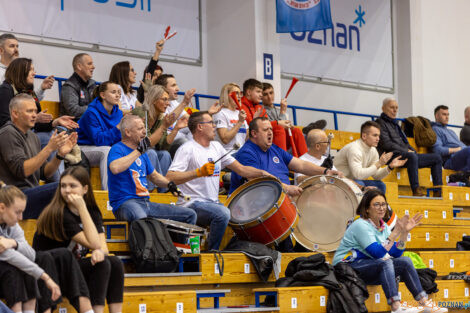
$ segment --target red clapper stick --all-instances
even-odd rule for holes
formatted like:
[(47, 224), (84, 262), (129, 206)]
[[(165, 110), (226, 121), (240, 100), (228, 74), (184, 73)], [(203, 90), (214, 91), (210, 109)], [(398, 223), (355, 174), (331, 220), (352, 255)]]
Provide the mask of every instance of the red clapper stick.
[(229, 95), (234, 101), (236, 103), (238, 110), (240, 110), (241, 112), (242, 109), (240, 104), (238, 100), (238, 98), (235, 91), (233, 93), (232, 91)]
[[(292, 133), (290, 127), (288, 130), (289, 141), (291, 145), (292, 149), (292, 153), (294, 157), (298, 157), (298, 153), (294, 144)], [(293, 76), (291, 84), (286, 94), (285, 98), (287, 98), (294, 86), (298, 81), (298, 79), (294, 77)]]
[(167, 39), (169, 32), (171, 27), (169, 26), (167, 26), (167, 27), (164, 34), (164, 39)]
[(172, 33), (170, 36), (169, 35), (166, 39), (168, 40), (177, 34), (177, 32)]

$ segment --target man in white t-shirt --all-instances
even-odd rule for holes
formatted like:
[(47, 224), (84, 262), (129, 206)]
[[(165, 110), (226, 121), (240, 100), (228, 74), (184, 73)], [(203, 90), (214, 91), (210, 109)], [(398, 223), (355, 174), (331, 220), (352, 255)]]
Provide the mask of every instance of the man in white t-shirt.
[[(247, 133), (248, 125), (245, 119), (247, 114), (243, 111), (233, 110), (223, 107), (221, 111), (213, 116), (214, 120), (216, 124), (217, 134), (217, 141), (221, 142), (222, 146), (227, 150), (237, 150), (245, 143), (247, 137)], [(233, 128), (237, 128), (236, 133), (232, 140), (226, 143), (220, 138), (219, 133), (221, 129), (225, 129), (230, 132)], [(234, 148), (235, 144), (239, 147), (236, 149)]]
[(218, 201), (220, 171), (225, 167), (248, 179), (268, 175), (268, 172), (248, 166), (243, 166), (231, 156), (226, 154), (226, 151), (219, 142), (215, 141), (215, 123), (207, 110), (192, 113), (188, 121), (188, 126), (194, 138), (182, 145), (178, 150), (167, 174), (167, 178), (176, 183), (184, 194), (192, 198), (188, 201), (180, 198), (177, 204), (191, 208), (197, 212), (197, 224), (203, 226), (210, 225), (210, 234), (208, 240), (209, 250), (218, 250), (230, 217), (230, 210)]
[[(0, 35), (0, 84), (2, 84), (5, 78), (5, 73), (7, 68), (12, 61), (19, 57), (19, 46), (17, 38), (12, 34), (7, 33)], [(52, 88), (54, 80), (54, 76), (49, 76), (45, 79), (44, 79), (40, 87), (35, 90), (36, 95), (40, 102), (44, 98), (44, 94), (45, 90)]]
[[(327, 150), (329, 142), (328, 137), (324, 131), (320, 129), (312, 129), (307, 135), (307, 141), (308, 152), (302, 155), (300, 159), (310, 162), (316, 165), (321, 166), (327, 157), (325, 154)], [(296, 186), (297, 185), (309, 176), (299, 173), (295, 173), (294, 177)], [(333, 165), (332, 170), (337, 170)]]

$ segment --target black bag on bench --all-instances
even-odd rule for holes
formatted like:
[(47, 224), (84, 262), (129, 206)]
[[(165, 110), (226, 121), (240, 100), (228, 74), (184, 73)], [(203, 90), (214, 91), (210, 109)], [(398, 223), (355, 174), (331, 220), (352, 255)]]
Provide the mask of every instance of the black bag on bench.
[(129, 245), (135, 266), (137, 272), (142, 273), (175, 272), (178, 266), (179, 260), (179, 256), (170, 236), (166, 226), (156, 219), (152, 218), (145, 218), (133, 221), (130, 225), (129, 234)]

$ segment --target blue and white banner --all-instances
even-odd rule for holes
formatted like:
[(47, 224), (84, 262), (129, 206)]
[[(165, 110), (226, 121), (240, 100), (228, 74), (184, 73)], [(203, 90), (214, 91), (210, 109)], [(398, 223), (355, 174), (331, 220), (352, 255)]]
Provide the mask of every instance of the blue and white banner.
[(332, 22), (330, 8), (330, 0), (276, 0), (277, 25), (276, 28), (277, 33), (311, 31), (327, 29), (332, 27)]
[(339, 81), (351, 85), (371, 86), (389, 89), (393, 88), (392, 34), (391, 5), (390, 0), (336, 0), (331, 2), (331, 7), (333, 26), (330, 30), (295, 32), (280, 35), (281, 73), (303, 77), (319, 79), (326, 81)]
[(163, 52), (164, 54), (189, 60), (200, 60), (199, 1), (191, 0), (170, 1), (166, 0), (23, 0), (19, 1), (5, 0), (0, 0), (0, 32), (11, 32), (39, 37), (45, 40), (55, 39), (88, 44), (95, 44), (101, 47), (123, 49), (129, 52), (136, 52), (153, 53), (157, 41), (162, 39), (167, 25), (171, 26), (171, 33), (176, 32), (178, 34), (168, 41)]

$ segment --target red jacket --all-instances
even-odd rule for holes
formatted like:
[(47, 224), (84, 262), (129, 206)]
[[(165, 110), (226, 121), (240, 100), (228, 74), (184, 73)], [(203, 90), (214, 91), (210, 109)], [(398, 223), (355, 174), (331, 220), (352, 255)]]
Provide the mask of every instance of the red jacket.
[[(255, 104), (244, 96), (243, 96), (241, 100), (241, 109), (245, 111), (247, 115), (246, 120), (248, 124), (253, 120), (253, 117), (256, 111), (260, 108), (262, 109), (262, 114), (259, 116), (268, 118), (266, 111), (263, 106), (259, 104)], [(272, 126), (277, 125), (277, 121), (271, 121)]]

